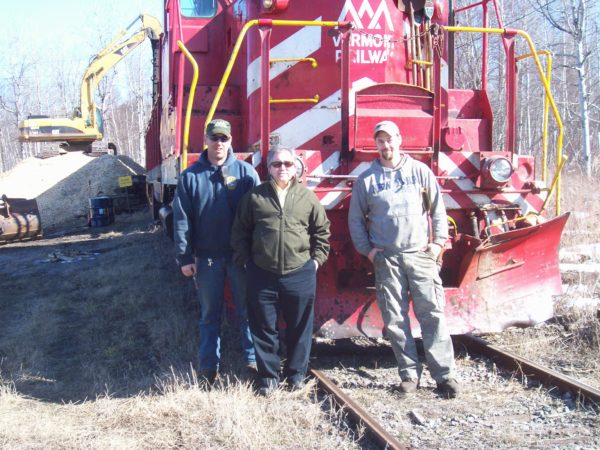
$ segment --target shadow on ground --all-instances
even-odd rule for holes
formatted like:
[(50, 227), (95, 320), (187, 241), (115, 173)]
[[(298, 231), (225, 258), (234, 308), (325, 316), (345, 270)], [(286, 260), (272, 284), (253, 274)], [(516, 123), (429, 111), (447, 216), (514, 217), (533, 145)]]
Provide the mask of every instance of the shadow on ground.
[[(126, 397), (154, 389), (158, 380), (173, 373), (182, 374), (189, 373), (196, 363), (197, 353), (199, 311), (192, 282), (182, 276), (175, 264), (171, 242), (160, 229), (153, 228), (145, 214), (118, 217), (114, 225), (100, 229), (82, 229), (72, 235), (32, 242), (7, 245), (0, 248), (0, 382), (11, 382), (21, 395), (53, 402), (77, 402), (107, 394), (117, 397)], [(226, 322), (224, 326), (223, 351), (223, 376), (232, 378), (240, 371), (241, 352), (236, 347), (237, 337)]]

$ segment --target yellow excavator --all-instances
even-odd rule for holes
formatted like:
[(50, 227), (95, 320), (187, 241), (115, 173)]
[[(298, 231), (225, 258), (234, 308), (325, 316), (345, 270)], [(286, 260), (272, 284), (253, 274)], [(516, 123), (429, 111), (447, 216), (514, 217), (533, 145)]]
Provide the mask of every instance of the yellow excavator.
[[(80, 107), (76, 108), (72, 118), (53, 118), (45, 116), (30, 116), (19, 124), (19, 138), (20, 142), (67, 143), (61, 147), (67, 150), (85, 150), (90, 149), (93, 142), (103, 140), (103, 126), (102, 117), (95, 103), (95, 93), (100, 82), (109, 70), (143, 42), (147, 38), (151, 40), (153, 56), (153, 98), (157, 96), (157, 80), (159, 41), (162, 30), (161, 24), (155, 17), (148, 15), (140, 15), (107, 46), (96, 55), (92, 59), (84, 74), (81, 85)], [(141, 27), (135, 32), (130, 31), (139, 20)]]

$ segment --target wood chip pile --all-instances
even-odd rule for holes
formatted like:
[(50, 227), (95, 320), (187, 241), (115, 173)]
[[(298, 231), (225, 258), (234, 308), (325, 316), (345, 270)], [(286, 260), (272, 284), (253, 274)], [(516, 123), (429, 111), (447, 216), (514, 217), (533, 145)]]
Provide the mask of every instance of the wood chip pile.
[(4, 194), (11, 198), (37, 199), (43, 230), (47, 231), (59, 228), (86, 224), (90, 197), (116, 194), (118, 187), (118, 177), (137, 174), (132, 168), (116, 156), (108, 154), (93, 158), (81, 152), (71, 152), (66, 154), (46, 159), (28, 158), (10, 171), (0, 174), (0, 195)]

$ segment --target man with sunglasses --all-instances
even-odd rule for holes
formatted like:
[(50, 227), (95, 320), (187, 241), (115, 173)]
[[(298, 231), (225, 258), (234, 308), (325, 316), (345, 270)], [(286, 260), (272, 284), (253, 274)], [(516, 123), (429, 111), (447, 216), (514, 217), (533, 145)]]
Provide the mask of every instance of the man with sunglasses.
[(444, 312), (445, 296), (438, 270), (437, 261), (448, 237), (446, 213), (439, 186), (430, 168), (401, 151), (402, 138), (396, 123), (384, 120), (375, 126), (374, 139), (380, 156), (358, 178), (354, 184), (349, 209), (349, 227), (352, 240), (358, 252), (367, 257), (373, 263), (376, 282), (376, 297), (397, 362), (401, 383), (398, 389), (403, 394), (413, 393), (417, 390), (422, 369), (419, 360), (408, 317), (410, 292), (415, 315), (420, 325), (427, 364), (441, 395), (445, 397), (456, 397), (459, 389), (454, 377), (454, 354), (452, 342), (446, 327)]
[(177, 258), (183, 276), (195, 278), (200, 308), (200, 338), (199, 361), (200, 375), (209, 384), (213, 384), (218, 372), (220, 357), (220, 332), (224, 301), (224, 279), (228, 279), (238, 318), (245, 361), (249, 368), (255, 367), (255, 354), (247, 319), (245, 270), (233, 263), (230, 242), (231, 229), (237, 206), (243, 195), (259, 183), (259, 177), (252, 165), (237, 159), (231, 146), (231, 127), (228, 121), (217, 119), (208, 124), (205, 136), (206, 149), (195, 164), (184, 171), (180, 176), (173, 205), (174, 215), (174, 236)]
[(286, 325), (285, 336), (287, 355), (283, 370), (283, 376), (292, 390), (302, 389), (308, 366), (312, 337), (317, 268), (325, 263), (329, 250), (329, 222), (324, 209), (313, 192), (298, 182), (296, 176), (295, 153), (292, 149), (278, 148), (269, 152), (267, 162), (269, 168), (270, 180), (255, 188), (241, 200), (233, 227), (231, 243), (234, 250), (234, 261), (247, 267), (249, 320), (256, 351), (257, 367), (260, 384), (259, 395), (270, 395), (279, 385), (280, 375), (279, 341), (277, 321), (280, 310)]

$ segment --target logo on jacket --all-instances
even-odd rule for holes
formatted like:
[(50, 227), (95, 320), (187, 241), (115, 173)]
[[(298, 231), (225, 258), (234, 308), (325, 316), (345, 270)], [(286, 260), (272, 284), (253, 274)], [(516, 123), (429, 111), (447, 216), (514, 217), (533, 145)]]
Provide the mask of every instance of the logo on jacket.
[(238, 181), (238, 179), (234, 176), (229, 175), (229, 176), (224, 177), (224, 183), (227, 188), (231, 190), (233, 190), (237, 187)]
[(402, 190), (406, 186), (415, 185), (420, 184), (416, 176), (407, 176), (403, 177), (398, 171), (391, 180), (386, 180), (383, 182), (374, 182), (369, 188), (369, 192), (372, 194), (376, 194), (385, 191), (392, 190), (396, 192)]

